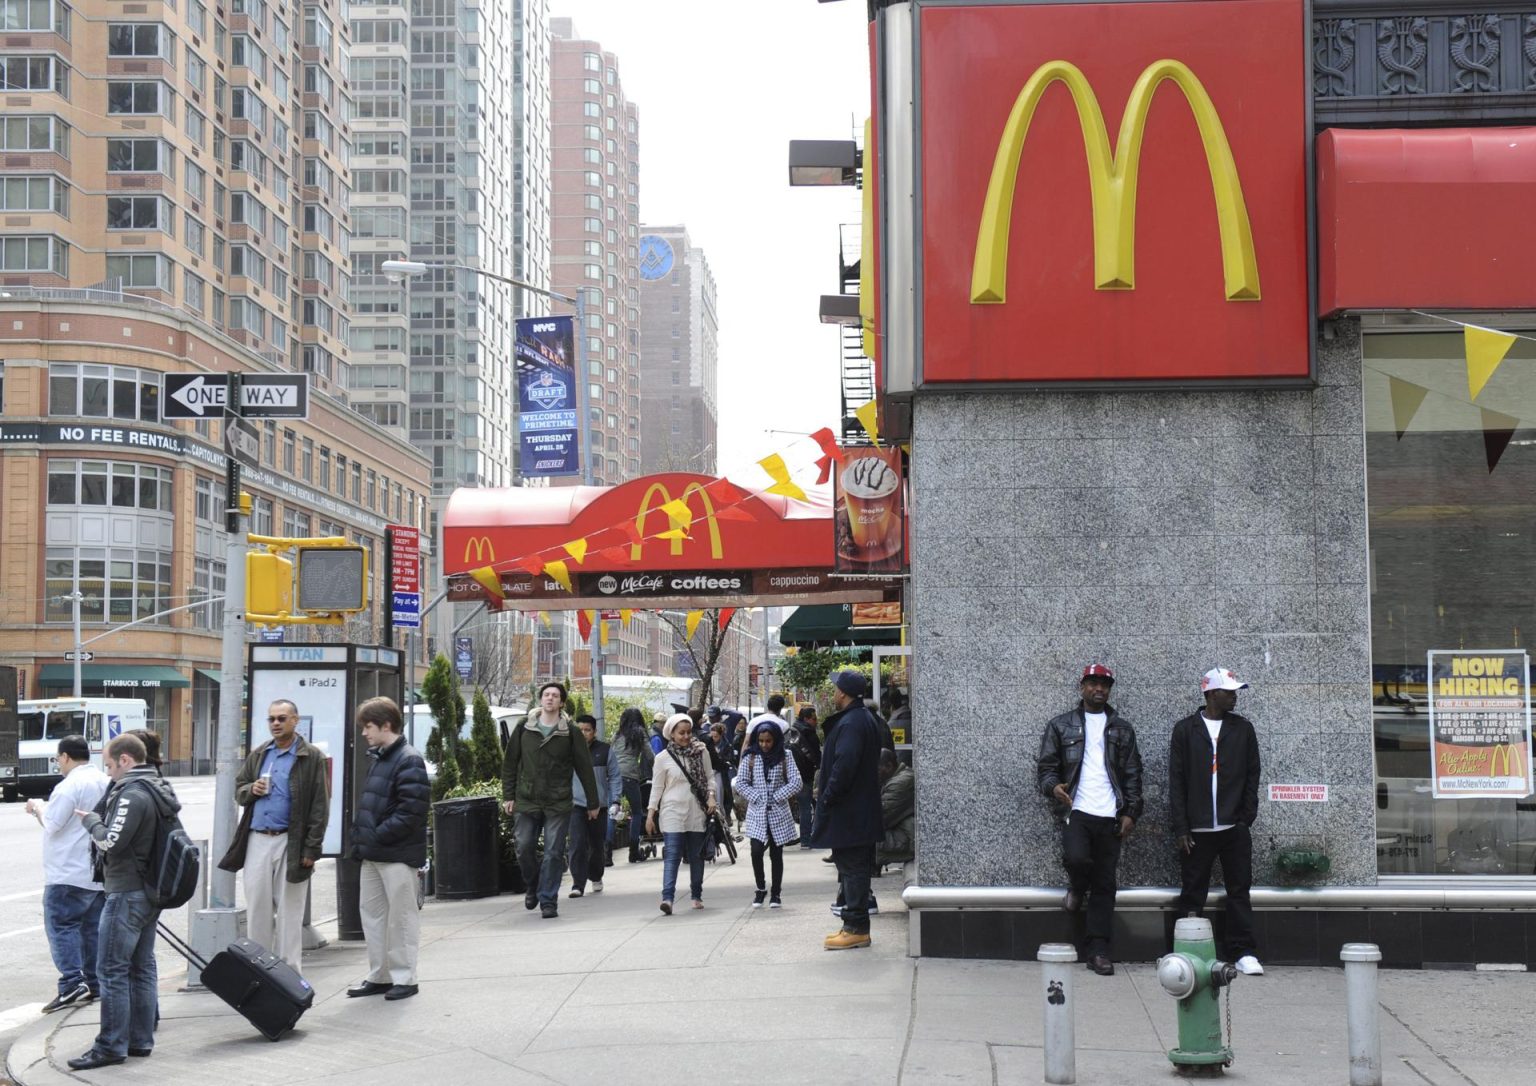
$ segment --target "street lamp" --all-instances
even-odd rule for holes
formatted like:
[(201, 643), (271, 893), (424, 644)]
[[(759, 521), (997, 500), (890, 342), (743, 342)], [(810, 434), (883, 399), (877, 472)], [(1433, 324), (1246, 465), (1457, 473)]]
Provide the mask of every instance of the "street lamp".
[[(578, 428), (577, 441), (583, 431), (590, 434), (589, 409), (586, 310), (585, 294), (579, 288), (574, 297), (554, 292), (514, 278), (489, 272), (473, 266), (449, 263), (431, 263), (409, 260), (384, 260), (378, 267), (382, 274), (402, 281), (421, 277), (432, 271), (457, 270), (479, 275), (547, 298), (574, 306), (577, 328), (577, 362), (580, 372), (577, 376)], [(589, 645), (594, 691), (594, 709), (600, 735), (604, 724), (601, 650), (598, 627), (595, 622)], [(582, 480), (584, 485), (593, 485), (593, 452), (589, 438), (586, 454), (582, 459)]]
[(790, 140), (789, 145), (789, 185), (798, 187), (857, 186), (861, 157), (857, 144), (851, 140)]

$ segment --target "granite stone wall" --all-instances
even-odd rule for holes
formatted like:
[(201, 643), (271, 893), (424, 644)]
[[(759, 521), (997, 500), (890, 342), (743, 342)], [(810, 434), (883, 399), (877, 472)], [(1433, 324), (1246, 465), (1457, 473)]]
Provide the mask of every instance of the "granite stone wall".
[(1253, 687), (1239, 694), (1238, 711), (1254, 720), (1263, 752), (1263, 783), (1327, 783), (1328, 803), (1270, 803), (1263, 795), (1254, 831), (1256, 884), (1281, 883), (1272, 860), (1281, 848), (1323, 848), (1332, 859), (1331, 884), (1373, 884), (1376, 876), (1367, 539), (1359, 324), (1345, 320), (1327, 325), (1319, 345), (1318, 387), (1311, 391), (925, 393), (914, 402), (911, 460), (913, 503), (912, 602), (919, 881), (925, 885), (1064, 885), (1055, 828), (1033, 782), (1043, 722), (1073, 705), (1082, 665), (1104, 661), (1118, 674), (1112, 704), (1136, 726), (1146, 777), (1146, 814), (1121, 856), (1120, 885), (1177, 886), (1178, 871), (1167, 815), (1166, 772), (1171, 725), (1200, 706), (1199, 676), (1211, 666), (1231, 667)]

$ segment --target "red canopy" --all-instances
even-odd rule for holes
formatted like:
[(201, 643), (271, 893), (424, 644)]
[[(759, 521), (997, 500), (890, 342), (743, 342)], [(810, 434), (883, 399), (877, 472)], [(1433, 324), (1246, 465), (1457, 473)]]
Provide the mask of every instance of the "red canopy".
[[(444, 567), (456, 599), (477, 598), (482, 589), (465, 574), (489, 566), (498, 573), (510, 606), (555, 609), (731, 604), (748, 606), (816, 600), (853, 602), (880, 601), (898, 581), (833, 579), (834, 525), (830, 494), (812, 490), (804, 502), (766, 493), (706, 475), (666, 472), (610, 487), (459, 489), (450, 498), (444, 518)], [(674, 524), (663, 506), (676, 500), (685, 503), (692, 518), (686, 539), (655, 539)], [(570, 593), (538, 570), (550, 559), (565, 561), (573, 580)], [(575, 562), (563, 545), (584, 540), (588, 548), (583, 562)]]

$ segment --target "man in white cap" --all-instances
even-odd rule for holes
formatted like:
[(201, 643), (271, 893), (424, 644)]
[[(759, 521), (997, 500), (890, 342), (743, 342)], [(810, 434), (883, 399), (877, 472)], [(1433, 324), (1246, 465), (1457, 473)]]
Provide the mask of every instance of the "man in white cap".
[(1234, 712), (1238, 690), (1249, 688), (1228, 669), (1214, 667), (1202, 677), (1205, 708), (1177, 722), (1172, 729), (1168, 770), (1171, 824), (1180, 852), (1182, 884), (1178, 907), (1179, 916), (1199, 915), (1206, 903), (1214, 861), (1221, 860), (1226, 892), (1226, 943), (1239, 971), (1248, 975), (1262, 975), (1263, 969), (1257, 957), (1250, 894), (1252, 879), (1252, 844), (1250, 828), (1257, 815), (1261, 763), (1259, 746), (1252, 722)]

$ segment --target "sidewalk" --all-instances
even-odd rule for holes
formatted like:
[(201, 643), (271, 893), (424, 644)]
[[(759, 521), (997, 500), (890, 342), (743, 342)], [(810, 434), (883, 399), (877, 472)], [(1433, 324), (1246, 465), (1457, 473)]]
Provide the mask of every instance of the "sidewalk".
[[(561, 902), (561, 917), (547, 921), (523, 908), (520, 896), (426, 905), (423, 914), (419, 996), (400, 1002), (346, 998), (344, 989), (365, 973), (363, 945), (334, 943), (304, 959), (317, 999), (295, 1033), (271, 1044), (211, 995), (175, 991), (182, 978), (166, 976), (154, 1056), (75, 1076), (64, 1062), (89, 1048), (98, 1021), (93, 1007), (42, 1018), (21, 1035), (10, 1052), (9, 1072), (23, 1086), (87, 1083), (188, 1084), (277, 1082), (380, 1086), (430, 1081), (483, 1084), (661, 1082), (688, 1072), (714, 1083), (1033, 1083), (1041, 1081), (1040, 978), (1035, 964), (907, 958), (899, 874), (880, 879), (871, 950), (825, 953), (820, 940), (837, 925), (826, 909), (836, 887), (824, 853), (789, 849), (784, 910), (751, 910), (751, 864), (707, 867), (704, 911), (658, 912), (660, 861), (609, 868), (605, 894)], [(1530, 1081), (1536, 978), (1524, 973), (1382, 972), (1382, 1052), (1388, 1083), (1442, 1086), (1523, 1086)], [(1296, 968), (1240, 981), (1232, 1000), (1236, 1059), (1229, 1082), (1299, 1086), (1348, 1082), (1341, 970)], [(1121, 966), (1113, 979), (1076, 974), (1078, 1082), (1119, 1086), (1178, 1082), (1162, 1052), (1175, 1044), (1174, 1005), (1157, 987), (1151, 965)]]

